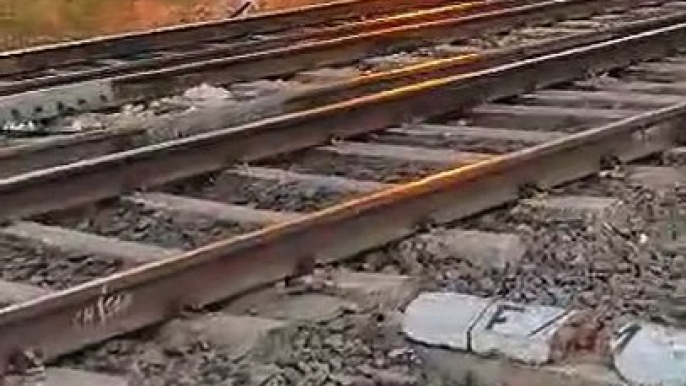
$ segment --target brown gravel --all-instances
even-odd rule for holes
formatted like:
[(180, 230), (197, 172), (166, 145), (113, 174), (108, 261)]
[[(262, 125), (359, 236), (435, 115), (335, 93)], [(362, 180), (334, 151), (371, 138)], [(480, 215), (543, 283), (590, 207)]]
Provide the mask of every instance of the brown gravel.
[(204, 385), (227, 385), (226, 381), (231, 379), (238, 372), (238, 366), (219, 350), (204, 342), (198, 342), (187, 346), (169, 347), (159, 344), (154, 339), (154, 332), (144, 332), (134, 336), (110, 340), (94, 349), (88, 349), (74, 355), (66, 357), (60, 361), (60, 365), (112, 374), (119, 374), (134, 382), (135, 386), (179, 386)]
[(352, 314), (327, 323), (302, 328), (295, 334), (289, 351), (282, 352), (277, 358), (269, 358), (281, 368), (281, 373), (292, 379), (290, 384), (333, 385), (372, 385), (409, 386), (422, 384), (417, 359), (407, 348), (395, 325), (395, 315), (375, 314)]
[(328, 322), (304, 324), (296, 328), (289, 336), (287, 346), (260, 356), (259, 362), (234, 362), (221, 348), (213, 347), (211, 342), (192, 341), (185, 345), (168, 346), (158, 341), (152, 329), (127, 338), (111, 340), (100, 346), (62, 359), (60, 365), (122, 375), (137, 382), (136, 386), (245, 385), (359, 385), (413, 386), (422, 384), (417, 358), (407, 348), (397, 329), (398, 314), (370, 313), (352, 313)]

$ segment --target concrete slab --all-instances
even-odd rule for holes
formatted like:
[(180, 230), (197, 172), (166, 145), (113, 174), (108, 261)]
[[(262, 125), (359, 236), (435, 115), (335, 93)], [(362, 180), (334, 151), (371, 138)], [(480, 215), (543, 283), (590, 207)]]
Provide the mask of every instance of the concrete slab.
[(297, 73), (293, 78), (294, 81), (298, 81), (304, 83), (328, 83), (348, 80), (353, 79), (362, 75), (363, 72), (353, 67), (345, 67), (343, 68), (323, 68), (315, 70), (305, 71)]
[(299, 214), (256, 209), (244, 206), (235, 205), (213, 201), (161, 193), (139, 193), (121, 198), (125, 202), (151, 209), (198, 218), (211, 219), (217, 222), (265, 225), (297, 219)]
[(353, 302), (336, 296), (320, 293), (305, 293), (292, 295), (271, 291), (258, 293), (241, 300), (228, 308), (235, 313), (249, 313), (260, 317), (301, 322), (324, 322), (332, 320), (351, 310), (356, 310), (360, 308)]
[(628, 168), (628, 173), (627, 177), (630, 183), (643, 186), (657, 190), (670, 190), (680, 186), (686, 186), (686, 168), (682, 167), (665, 167), (643, 166)]
[(358, 192), (363, 193), (377, 191), (390, 187), (393, 185), (370, 181), (361, 181), (338, 176), (328, 176), (312, 174), (299, 173), (285, 170), (250, 166), (252, 167), (229, 169), (221, 175), (232, 176), (238, 176), (246, 178), (257, 179), (283, 184), (292, 183), (310, 187), (322, 187), (336, 191), (347, 192)]
[(686, 82), (682, 81), (672, 82), (652, 82), (636, 80), (637, 81), (619, 81), (614, 78), (594, 78), (578, 81), (573, 83), (574, 87), (585, 90), (594, 90), (609, 91), (625, 93), (638, 93), (664, 95), (676, 95), (681, 96), (686, 94)]
[(120, 260), (128, 264), (134, 265), (148, 263), (180, 254), (182, 250), (163, 248), (151, 245), (134, 242), (124, 241), (118, 239), (91, 234), (55, 226), (46, 226), (38, 223), (25, 221), (16, 223), (0, 229), (0, 234), (5, 237), (38, 243), (46, 247), (67, 253), (86, 253), (105, 258)]
[(125, 378), (83, 371), (64, 368), (51, 367), (46, 369), (45, 373), (30, 377), (8, 377), (6, 386), (95, 386), (132, 386)]
[(267, 318), (247, 316), (237, 316), (222, 314), (216, 315), (204, 315), (200, 317), (186, 320), (182, 319), (175, 320), (162, 327), (157, 339), (162, 346), (169, 350), (182, 350), (186, 347), (198, 344), (206, 344), (224, 349), (232, 359), (237, 360), (250, 355), (256, 355), (279, 345), (289, 333), (289, 326), (287, 322)]
[(419, 293), (419, 281), (415, 278), (408, 276), (358, 272), (344, 271), (340, 271), (332, 275), (332, 280), (334, 284), (336, 293), (342, 297), (354, 302), (364, 309), (375, 308), (392, 309), (404, 306)]
[(470, 124), (479, 126), (520, 129), (561, 130), (569, 130), (569, 128), (583, 128), (598, 124), (602, 124), (621, 119), (641, 113), (637, 110), (601, 109), (541, 106), (486, 104), (470, 110), (468, 117)]
[(361, 61), (363, 65), (373, 67), (375, 71), (387, 71), (410, 65), (418, 64), (429, 59), (406, 53), (399, 53), (383, 56), (377, 56), (366, 58)]
[(560, 308), (524, 305), (453, 293), (425, 293), (409, 305), (406, 311), (403, 329), (410, 339), (426, 344), (472, 352), (485, 357), (494, 356), (502, 356), (518, 362), (536, 365), (548, 363), (551, 359), (555, 334), (571, 314)]
[(32, 285), (23, 283), (11, 282), (3, 280), (0, 280), (0, 305), (8, 305), (23, 302), (49, 294), (51, 290)]
[(503, 269), (509, 264), (513, 264), (520, 260), (525, 255), (527, 248), (522, 239), (516, 234), (497, 233), (457, 229), (440, 229), (417, 237), (418, 245), (433, 259), (439, 259), (460, 258), (471, 262), (477, 266), (499, 269)]
[(670, 95), (655, 95), (636, 93), (626, 93), (607, 91), (556, 90), (541, 90), (534, 93), (518, 97), (518, 103), (523, 103), (540, 105), (555, 106), (580, 107), (633, 109), (644, 108), (657, 108), (682, 102), (682, 97)]
[(620, 331), (618, 338), (615, 342), (614, 359), (614, 365), (620, 375), (633, 384), (649, 386), (683, 386), (686, 382), (686, 331), (654, 324), (642, 323), (633, 323), (625, 325)]
[(246, 314), (277, 319), (304, 322), (322, 322), (332, 320), (347, 312), (378, 309), (387, 310), (396, 310), (407, 304), (419, 291), (419, 284), (417, 279), (408, 276), (365, 273), (346, 271), (327, 272), (326, 277), (303, 277), (302, 282), (290, 287), (265, 289), (242, 297), (229, 305), (227, 310), (235, 314)]
[(521, 201), (519, 206), (515, 210), (516, 213), (525, 217), (532, 221), (545, 223), (568, 222), (582, 221), (587, 222), (606, 222), (620, 227), (628, 221), (630, 213), (620, 199), (605, 197), (577, 196), (552, 196), (554, 197), (534, 198)]
[(562, 132), (548, 131), (533, 131), (484, 127), (429, 124), (418, 124), (410, 127), (393, 128), (387, 131), (393, 134), (404, 134), (410, 136), (427, 136), (454, 137), (463, 138), (471, 140), (493, 140), (530, 143), (535, 144), (555, 140), (564, 137), (566, 134)]
[(457, 45), (443, 44), (434, 47), (435, 56), (444, 58), (451, 57), (466, 55), (476, 55), (482, 53), (483, 49), (477, 46), (469, 46)]
[(488, 154), (456, 151), (449, 149), (436, 149), (420, 147), (374, 143), (350, 142), (346, 142), (332, 146), (326, 146), (315, 148), (314, 151), (344, 156), (382, 158), (408, 162), (415, 162), (441, 164), (450, 165), (455, 167), (483, 161), (494, 157)]

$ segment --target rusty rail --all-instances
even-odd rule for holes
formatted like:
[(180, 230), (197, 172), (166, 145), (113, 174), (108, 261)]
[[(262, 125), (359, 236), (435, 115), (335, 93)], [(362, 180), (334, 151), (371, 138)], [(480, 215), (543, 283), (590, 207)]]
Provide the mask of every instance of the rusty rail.
[(90, 60), (121, 55), (125, 56), (182, 46), (208, 40), (228, 39), (255, 34), (262, 34), (291, 28), (295, 26), (304, 27), (337, 18), (347, 18), (359, 16), (374, 17), (385, 13), (439, 6), (454, 3), (456, 0), (398, 0), (391, 2), (384, 0), (338, 0), (331, 2), (266, 13), (239, 19), (229, 19), (162, 28), (150, 31), (129, 33), (10, 51), (0, 53), (0, 76), (33, 71), (82, 62), (86, 57)]
[[(24, 351), (37, 349), (50, 358), (95, 342), (167, 319), (186, 306), (199, 306), (234, 296), (291, 275), (303, 261), (340, 259), (409, 234), (425, 220), (444, 222), (467, 216), (517, 197), (519, 187), (526, 183), (550, 186), (597, 171), (603, 157), (614, 156), (626, 161), (669, 147), (676, 138), (676, 129), (686, 116), (686, 104), (679, 104), (521, 151), (448, 172), (309, 215), (305, 217), (201, 248), (174, 258), (154, 263), (48, 296), (0, 310), (0, 362), (8, 366)], [(59, 201), (82, 191), (79, 201), (93, 200), (141, 185), (155, 184), (223, 167), (232, 149), (241, 150), (240, 156), (259, 157), (258, 143), (279, 146), (282, 152), (332, 134), (346, 136), (387, 127), (411, 116), (434, 115), (453, 110), (456, 104), (469, 105), (489, 99), (510, 96), (585, 75), (590, 71), (603, 71), (627, 65), (633, 61), (658, 57), (686, 48), (686, 23), (464, 75), (439, 79), (306, 112), (143, 149), (136, 150), (0, 181), (2, 216), (20, 213), (14, 207), (31, 204), (34, 210), (40, 206), (39, 199)], [(278, 140), (285, 133), (298, 141), (294, 146)], [(81, 318), (86, 312), (93, 318)]]

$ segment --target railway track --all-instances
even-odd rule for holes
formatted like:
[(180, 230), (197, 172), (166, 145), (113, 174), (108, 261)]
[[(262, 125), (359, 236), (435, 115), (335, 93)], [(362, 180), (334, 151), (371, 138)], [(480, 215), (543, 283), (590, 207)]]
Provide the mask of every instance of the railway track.
[[(160, 50), (157, 58), (132, 58), (114, 63), (100, 60), (102, 53), (88, 52), (97, 63), (74, 63), (67, 59), (57, 61), (56, 68), (36, 72), (34, 63), (53, 62), (30, 58), (48, 54), (49, 50), (8, 55), (7, 65), (25, 62), (25, 66), (9, 70), (0, 87), (0, 117), (3, 122), (43, 121), (71, 113), (107, 109), (175, 94), (203, 83), (220, 86), (238, 82), (248, 82), (266, 78), (288, 80), (298, 73), (324, 67), (347, 67), (349, 73), (372, 72), (388, 67), (389, 59), (373, 61), (369, 57), (382, 57), (405, 51), (405, 62), (425, 62), (436, 56), (457, 56), (466, 53), (450, 45), (433, 54), (430, 48), (487, 34), (507, 31), (518, 26), (535, 26), (559, 19), (583, 18), (597, 14), (599, 23), (581, 26), (589, 30), (613, 23), (679, 12), (660, 2), (649, 1), (628, 5), (627, 1), (598, 2), (586, 0), (553, 1), (547, 2), (524, 0), (495, 0), (481, 3), (467, 3), (438, 6), (421, 11), (309, 31), (278, 32), (256, 42), (225, 42), (221, 49), (213, 42), (210, 49), (200, 41), (194, 49), (179, 45), (178, 55)], [(240, 30), (258, 22), (251, 19), (233, 28)], [(568, 30), (554, 33), (581, 33), (580, 28)], [(150, 48), (145, 44), (134, 44), (129, 41), (128, 46)], [(103, 47), (97, 44), (82, 43), (87, 47)], [(68, 52), (76, 51), (80, 44), (70, 47)], [(533, 36), (544, 32), (532, 31)], [(179, 38), (180, 45), (187, 40)], [(264, 23), (271, 19), (265, 16)]]
[[(559, 50), (680, 22), (686, 19), (686, 10), (677, 2), (659, 3), (647, 2), (643, 6), (625, 12), (620, 3), (604, 3), (604, 11), (587, 21), (563, 19), (543, 27), (532, 27), (531, 22), (535, 24), (554, 16), (553, 8), (536, 17), (538, 21), (529, 18), (532, 11), (542, 7), (553, 7), (547, 3), (476, 15), (472, 21), (486, 19), (469, 31), (474, 33), (482, 28), (497, 31), (510, 22), (520, 21), (525, 24), (506, 33), (492, 33), (468, 40), (466, 35), (458, 42), (424, 48), (398, 56), (369, 57), (355, 67), (344, 66), (296, 73), (287, 81), (282, 80), (235, 84), (219, 91), (219, 96), (207, 102), (195, 102), (184, 97), (176, 97), (155, 107), (156, 102), (150, 104), (150, 110), (139, 113), (94, 114), (50, 121), (43, 135), (52, 133), (56, 135), (35, 139), (11, 139), (0, 153), (0, 178), (44, 167), (49, 167), (147, 144), (248, 123), (252, 121), (314, 108), (429, 79), (460, 74)], [(581, 6), (584, 2), (562, 2), (562, 7), (554, 12), (560, 12)], [(14, 133), (33, 135), (34, 131), (19, 127)], [(50, 98), (50, 94), (36, 92), (36, 98)], [(513, 20), (510, 14), (519, 15), (524, 19)], [(578, 14), (592, 14), (592, 8)], [(367, 72), (361, 72), (358, 66), (364, 66)], [(83, 130), (84, 125), (92, 128)]]
[(328, 27), (362, 20), (372, 17), (385, 17), (409, 11), (448, 5), (454, 2), (442, 0), (419, 3), (411, 1), (402, 1), (392, 6), (379, 1), (364, 4), (355, 0), (340, 1), (285, 10), (239, 19), (227, 19), (165, 28), (142, 32), (137, 32), (45, 46), (3, 52), (0, 62), (2, 76), (18, 76), (22, 79), (53, 73), (58, 73), (60, 69), (75, 65), (95, 65), (95, 61), (102, 60), (123, 61), (141, 59), (140, 55), (146, 57), (150, 56), (150, 52), (162, 51), (166, 49), (177, 50), (212, 42), (237, 43), (242, 39), (252, 37), (256, 40), (296, 29), (295, 33), (303, 33), (310, 29)]
[(414, 84), (244, 125), (8, 177), (0, 181), (0, 213), (7, 221), (2, 228), (4, 257), (0, 318), (0, 357), (6, 371), (22, 371), (38, 358), (50, 360), (92, 344), (169, 319), (187, 309), (197, 309), (289, 278), (310, 274), (318, 264), (329, 264), (416, 233), (422, 227), (453, 222), (520, 198), (524, 188), (546, 189), (593, 174), (605, 166), (629, 162), (674, 148), (686, 108), (681, 99), (686, 60), (678, 54), (685, 49), (686, 24), (680, 23), (456, 75), (424, 79)]

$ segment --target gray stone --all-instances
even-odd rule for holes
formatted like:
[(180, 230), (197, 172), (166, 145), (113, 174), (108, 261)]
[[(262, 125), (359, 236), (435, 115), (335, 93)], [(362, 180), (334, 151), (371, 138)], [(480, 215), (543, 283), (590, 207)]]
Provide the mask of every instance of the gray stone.
[(485, 356), (500, 355), (516, 361), (532, 365), (541, 365), (550, 361), (551, 357), (553, 338), (556, 332), (572, 314), (560, 308), (534, 305), (523, 305), (502, 301), (498, 301), (490, 306), (483, 314), (471, 331), (471, 339), (472, 349), (475, 353)]
[(340, 316), (347, 311), (357, 309), (356, 304), (348, 300), (335, 296), (317, 293), (305, 293), (303, 294), (282, 296), (279, 298), (272, 298), (272, 301), (261, 303), (254, 303), (252, 309), (255, 314), (265, 317), (283, 320), (306, 322), (324, 322), (332, 320)]
[(686, 147), (676, 147), (666, 151), (663, 155), (663, 159), (668, 165), (682, 166), (686, 165)]
[(424, 293), (408, 305), (405, 314), (402, 327), (404, 334), (409, 338), (414, 341), (429, 345), (433, 345), (460, 350), (470, 350), (470, 344), (469, 332), (492, 301), (474, 296), (451, 293)]
[(686, 185), (686, 168), (682, 167), (665, 167), (641, 166), (639, 167), (632, 167), (628, 169), (628, 180), (634, 184), (648, 187), (655, 190), (669, 190), (677, 187)]
[(682, 386), (686, 384), (686, 331), (647, 323), (626, 324), (618, 333), (618, 338), (614, 343), (614, 365), (620, 375), (631, 383), (649, 386)]
[(432, 258), (445, 258), (458, 257), (469, 261), (478, 266), (484, 266), (489, 268), (504, 269), (509, 264), (515, 263), (521, 259), (527, 251), (527, 247), (518, 235), (512, 234), (453, 229), (439, 230), (417, 237)]
[(244, 206), (228, 204), (215, 201), (192, 198), (162, 193), (138, 193), (134, 195), (122, 197), (122, 201), (140, 206), (149, 209), (187, 216), (194, 218), (209, 219), (226, 223), (255, 224), (262, 224), (266, 225), (293, 220), (299, 217), (298, 214), (257, 209)]

